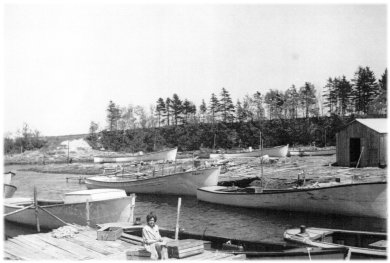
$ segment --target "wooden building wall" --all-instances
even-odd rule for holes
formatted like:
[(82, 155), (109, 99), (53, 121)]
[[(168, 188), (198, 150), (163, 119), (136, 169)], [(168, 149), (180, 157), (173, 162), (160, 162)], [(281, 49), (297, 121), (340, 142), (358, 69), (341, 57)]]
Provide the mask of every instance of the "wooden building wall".
[(386, 145), (387, 141), (387, 134), (383, 134), (379, 133), (356, 121), (355, 121), (336, 134), (336, 160), (339, 166), (351, 166), (350, 146), (351, 138), (360, 139), (360, 149), (358, 155), (362, 151), (363, 146), (364, 148), (360, 161), (359, 167), (365, 167), (370, 166), (374, 167), (380, 165), (387, 165), (387, 149)]

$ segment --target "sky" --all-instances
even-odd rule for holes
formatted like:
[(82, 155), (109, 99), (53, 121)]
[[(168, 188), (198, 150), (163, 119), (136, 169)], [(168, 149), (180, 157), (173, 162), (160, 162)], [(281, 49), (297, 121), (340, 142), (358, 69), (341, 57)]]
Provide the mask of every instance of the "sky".
[(28, 2), (8, 3), (3, 6), (4, 81), (3, 132), (15, 134), (26, 123), (34, 130), (38, 130), (46, 136), (88, 133), (91, 121), (97, 122), (103, 129), (106, 125), (106, 109), (110, 100), (120, 106), (141, 105), (148, 109), (161, 97), (165, 99), (176, 93), (182, 99), (187, 99), (199, 106), (203, 98), (207, 104), (214, 92), (218, 97), (223, 87), (228, 90), (234, 102), (258, 91), (264, 94), (271, 89), (284, 91), (294, 84), (298, 88), (306, 82), (312, 82), (317, 89), (322, 89), (329, 77), (345, 76), (351, 80), (359, 66), (369, 66), (378, 78), (383, 74), (387, 65), (386, 37), (387, 33), (387, 7), (383, 4), (334, 4), (328, 5), (286, 4), (268, 5), (259, 3), (251, 4), (148, 4), (98, 3), (28, 4)]

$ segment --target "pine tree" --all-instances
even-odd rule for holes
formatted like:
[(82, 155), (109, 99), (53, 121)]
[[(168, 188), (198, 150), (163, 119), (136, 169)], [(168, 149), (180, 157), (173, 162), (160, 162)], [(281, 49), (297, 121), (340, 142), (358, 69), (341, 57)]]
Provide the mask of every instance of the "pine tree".
[(201, 121), (204, 122), (207, 112), (207, 107), (205, 102), (203, 98), (202, 101), (202, 102), (199, 108), (201, 117)]
[(121, 115), (119, 109), (113, 101), (110, 101), (107, 110), (107, 117), (108, 127), (110, 131), (118, 130), (117, 129), (117, 125)]
[(170, 124), (171, 112), (171, 108), (172, 100), (168, 97), (165, 102), (166, 109), (165, 111), (165, 115), (167, 122), (168, 127)]
[(174, 96), (173, 97), (172, 102), (170, 106), (171, 106), (173, 119), (175, 123), (176, 127), (178, 123), (182, 118), (182, 116), (181, 115), (183, 111), (183, 107), (182, 102), (179, 98), (179, 97), (176, 93), (172, 95)]
[(358, 113), (362, 112), (363, 114), (367, 114), (370, 103), (379, 93), (379, 88), (374, 74), (369, 67), (364, 68), (360, 66), (355, 73), (355, 79), (351, 80), (354, 83), (352, 93), (352, 100), (354, 101), (355, 107), (356, 112)]
[(219, 102), (219, 109), (222, 114), (222, 118), (223, 122), (232, 121), (234, 120), (234, 106), (232, 100), (228, 91), (224, 88), (222, 88), (221, 94), (221, 98)]
[(160, 98), (157, 100), (156, 113), (158, 120), (158, 127), (160, 127), (161, 123), (163, 123), (164, 120), (161, 118), (165, 115), (166, 111), (166, 106), (164, 100), (161, 98)]
[(294, 119), (298, 117), (298, 111), (299, 99), (299, 95), (294, 84), (289, 89), (287, 89), (285, 93), (286, 105), (287, 113), (289, 117)]
[(209, 107), (209, 111), (212, 119), (212, 123), (214, 124), (216, 119), (216, 115), (219, 111), (219, 107), (220, 108), (218, 99), (214, 93), (212, 93)]
[(342, 76), (342, 78), (338, 78), (334, 80), (337, 100), (337, 107), (338, 111), (341, 116), (345, 116), (348, 109), (351, 105), (351, 99), (352, 87), (351, 83), (347, 80), (345, 76)]
[(370, 112), (377, 114), (387, 114), (387, 69), (384, 70), (386, 71), (382, 74), (381, 79), (378, 80), (379, 90), (378, 94), (374, 100), (370, 103)]
[(316, 93), (314, 85), (306, 81), (304, 86), (300, 88), (299, 92), (300, 98), (300, 103), (305, 112), (305, 118), (308, 118), (310, 113), (312, 109), (314, 109), (317, 103)]

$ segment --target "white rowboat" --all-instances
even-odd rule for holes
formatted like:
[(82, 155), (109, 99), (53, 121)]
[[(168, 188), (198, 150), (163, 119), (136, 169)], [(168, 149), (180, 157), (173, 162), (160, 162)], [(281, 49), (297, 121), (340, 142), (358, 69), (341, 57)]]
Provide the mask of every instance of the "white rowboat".
[(162, 175), (157, 174), (146, 177), (134, 175), (122, 176), (119, 174), (116, 176), (96, 176), (85, 179), (86, 186), (90, 189), (99, 188), (111, 188), (122, 189), (129, 193), (143, 193), (160, 194), (183, 195), (196, 195), (196, 190), (197, 188), (206, 186), (217, 185), (220, 172), (220, 167), (212, 167), (210, 168), (206, 168), (186, 171)]
[[(87, 220), (92, 227), (98, 224), (113, 222), (127, 221), (129, 217), (130, 213), (131, 198), (126, 195), (125, 191), (116, 189), (100, 189), (96, 190), (85, 190), (73, 192), (65, 194), (65, 198), (63, 201), (45, 200), (38, 200), (38, 205), (49, 212), (67, 223), (81, 225), (87, 225)], [(16, 212), (33, 204), (32, 198), (9, 198), (4, 200), (4, 206), (5, 220), (16, 223), (27, 225), (36, 226), (35, 208), (31, 207), (19, 212)], [(64, 223), (49, 214), (41, 209), (38, 209), (38, 214), (40, 227), (46, 229), (52, 229), (64, 226)], [(87, 200), (88, 202), (88, 210), (87, 207)]]
[(198, 189), (197, 194), (198, 200), (214, 203), (233, 206), (292, 211), (298, 211), (315, 213), (334, 214), (365, 217), (387, 218), (387, 189), (387, 182), (371, 182), (369, 183), (343, 184), (338, 183), (318, 184), (314, 187), (310, 188), (295, 188), (275, 190), (262, 189), (258, 187), (251, 187), (238, 189), (230, 187), (215, 186), (205, 187)]
[(135, 155), (115, 156), (109, 157), (111, 156), (95, 156), (94, 158), (94, 162), (97, 163), (120, 163), (124, 162), (143, 161), (156, 161), (160, 160), (165, 161), (172, 161), (176, 160), (177, 148), (174, 148), (170, 149), (161, 151), (148, 153), (139, 155)]
[(280, 146), (269, 148), (264, 148), (261, 150), (250, 151), (244, 152), (230, 153), (210, 154), (210, 158), (212, 159), (221, 158), (231, 158), (252, 157), (258, 157), (262, 156), (267, 155), (271, 157), (286, 157), (288, 152), (289, 146), (287, 145), (285, 146)]

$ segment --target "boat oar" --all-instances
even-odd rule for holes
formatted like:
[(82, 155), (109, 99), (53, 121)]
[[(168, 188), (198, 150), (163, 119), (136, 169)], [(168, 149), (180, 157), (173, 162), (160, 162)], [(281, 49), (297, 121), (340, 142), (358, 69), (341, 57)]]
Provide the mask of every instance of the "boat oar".
[(7, 214), (4, 214), (4, 217), (12, 215), (20, 212), (27, 209), (34, 207), (34, 204), (32, 204), (28, 206), (18, 210), (11, 212)]

